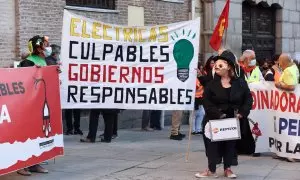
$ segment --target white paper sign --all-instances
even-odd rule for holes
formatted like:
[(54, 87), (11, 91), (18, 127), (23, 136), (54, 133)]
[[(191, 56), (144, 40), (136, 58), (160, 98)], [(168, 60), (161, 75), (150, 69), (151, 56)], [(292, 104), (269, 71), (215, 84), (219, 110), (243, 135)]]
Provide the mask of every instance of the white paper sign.
[(232, 140), (236, 140), (241, 138), (240, 131), (240, 127), (239, 122), (240, 121), (235, 118), (227, 118), (229, 119), (215, 120), (210, 120), (208, 124), (209, 124), (210, 127), (211, 141), (221, 141)]

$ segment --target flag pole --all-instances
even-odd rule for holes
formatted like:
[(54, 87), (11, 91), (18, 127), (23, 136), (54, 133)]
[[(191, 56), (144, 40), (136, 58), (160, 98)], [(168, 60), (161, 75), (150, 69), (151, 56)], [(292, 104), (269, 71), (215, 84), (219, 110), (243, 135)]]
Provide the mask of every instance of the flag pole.
[(189, 113), (189, 133), (188, 140), (188, 144), (186, 152), (186, 157), (185, 161), (188, 162), (189, 160), (190, 147), (191, 139), (192, 127), (194, 123), (194, 121), (195, 111), (193, 110), (192, 109)]
[(226, 27), (225, 32), (224, 45), (224, 50), (227, 44), (227, 29)]

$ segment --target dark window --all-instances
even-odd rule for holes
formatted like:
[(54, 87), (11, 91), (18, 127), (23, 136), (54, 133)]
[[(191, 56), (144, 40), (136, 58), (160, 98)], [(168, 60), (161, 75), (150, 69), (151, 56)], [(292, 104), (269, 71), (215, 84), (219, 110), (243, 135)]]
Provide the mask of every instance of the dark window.
[(262, 2), (257, 5), (253, 3), (249, 3), (249, 1), (244, 1), (242, 8), (242, 51), (249, 49), (253, 49), (256, 54), (256, 59), (259, 61), (265, 58), (271, 59), (274, 55), (275, 51), (275, 39), (276, 9), (273, 7), (266, 7)]
[(66, 0), (66, 5), (69, 6), (88, 7), (91, 8), (111, 9), (115, 9), (115, 0)]

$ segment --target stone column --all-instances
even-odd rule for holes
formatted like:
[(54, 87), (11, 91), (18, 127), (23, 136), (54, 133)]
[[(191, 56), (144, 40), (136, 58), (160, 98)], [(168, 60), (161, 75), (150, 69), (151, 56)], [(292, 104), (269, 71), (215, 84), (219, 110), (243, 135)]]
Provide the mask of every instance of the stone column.
[(203, 4), (203, 28), (202, 35), (201, 37), (203, 38), (202, 45), (202, 50), (201, 54), (203, 54), (205, 60), (213, 53), (213, 49), (211, 48), (209, 44), (210, 38), (213, 32), (214, 28), (214, 9), (213, 4), (215, 0), (202, 0)]

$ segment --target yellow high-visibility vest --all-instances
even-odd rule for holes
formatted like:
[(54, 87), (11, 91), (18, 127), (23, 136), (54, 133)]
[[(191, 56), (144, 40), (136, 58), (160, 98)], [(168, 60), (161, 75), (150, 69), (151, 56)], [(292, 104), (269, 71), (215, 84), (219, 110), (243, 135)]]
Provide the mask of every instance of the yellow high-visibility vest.
[(246, 72), (245, 75), (245, 80), (249, 83), (255, 82), (259, 82), (261, 78), (262, 74), (261, 76), (261, 72), (259, 68), (260, 67), (256, 67), (251, 73), (250, 77), (247, 77)]
[(287, 85), (294, 85), (298, 84), (299, 80), (299, 72), (298, 68), (295, 64), (285, 69), (279, 80), (281, 82), (282, 82)]

